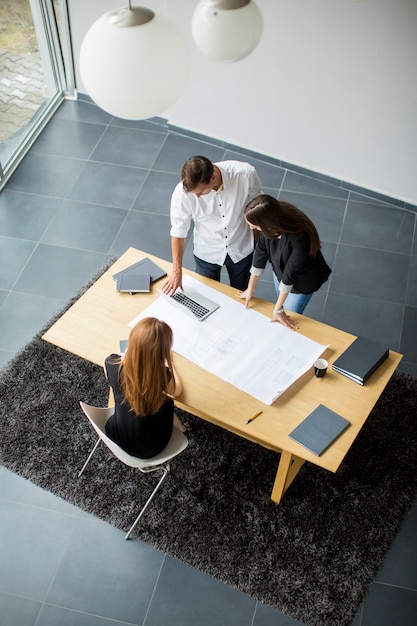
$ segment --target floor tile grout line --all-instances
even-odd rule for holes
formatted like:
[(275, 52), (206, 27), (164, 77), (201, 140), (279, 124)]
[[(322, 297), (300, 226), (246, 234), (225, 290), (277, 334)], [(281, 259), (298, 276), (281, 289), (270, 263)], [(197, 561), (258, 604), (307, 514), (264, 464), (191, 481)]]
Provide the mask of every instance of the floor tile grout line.
[(163, 557), (153, 588), (152, 592), (150, 596), (148, 604), (143, 621), (141, 626), (146, 626), (146, 624), (149, 613), (153, 599), (156, 593), (156, 591), (160, 578), (161, 578), (162, 570), (164, 566), (167, 559), (167, 557), (166, 553), (163, 553)]

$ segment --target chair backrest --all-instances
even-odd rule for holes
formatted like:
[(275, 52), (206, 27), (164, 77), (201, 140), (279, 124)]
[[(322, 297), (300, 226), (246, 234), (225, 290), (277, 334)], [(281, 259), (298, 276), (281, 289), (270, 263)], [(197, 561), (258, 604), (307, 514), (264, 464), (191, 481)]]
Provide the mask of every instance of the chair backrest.
[(89, 420), (92, 426), (102, 441), (120, 461), (131, 467), (143, 468), (161, 464), (166, 462), (173, 458), (186, 448), (188, 444), (188, 440), (184, 434), (174, 427), (171, 438), (166, 447), (156, 456), (146, 459), (141, 459), (131, 455), (126, 452), (117, 444), (108, 437), (105, 431), (105, 424), (109, 418), (114, 412), (114, 407), (98, 407), (92, 406), (80, 401), (81, 408)]
[(97, 407), (89, 405), (81, 401), (80, 403), (81, 408), (99, 437), (103, 442), (120, 461), (131, 467), (143, 467), (146, 461), (133, 456), (124, 451), (122, 448), (108, 437), (105, 431), (105, 424), (109, 418), (114, 412), (114, 407)]

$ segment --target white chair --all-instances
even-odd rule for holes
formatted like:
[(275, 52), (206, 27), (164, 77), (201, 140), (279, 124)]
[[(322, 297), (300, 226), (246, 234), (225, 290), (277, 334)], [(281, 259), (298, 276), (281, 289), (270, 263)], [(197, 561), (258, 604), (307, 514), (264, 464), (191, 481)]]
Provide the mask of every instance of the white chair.
[(109, 418), (114, 412), (114, 407), (106, 407), (104, 408), (92, 406), (80, 401), (81, 408), (99, 437), (94, 447), (83, 466), (78, 476), (81, 476), (98, 446), (101, 440), (118, 459), (125, 464), (131, 467), (137, 468), (143, 473), (148, 473), (158, 471), (162, 471), (162, 476), (133, 524), (124, 538), (128, 540), (130, 535), (148, 506), (170, 471), (170, 464), (171, 460), (183, 451), (188, 446), (188, 439), (178, 429), (174, 427), (172, 435), (168, 444), (160, 454), (148, 459), (142, 459), (131, 455), (126, 452), (106, 435), (105, 428), (105, 424)]

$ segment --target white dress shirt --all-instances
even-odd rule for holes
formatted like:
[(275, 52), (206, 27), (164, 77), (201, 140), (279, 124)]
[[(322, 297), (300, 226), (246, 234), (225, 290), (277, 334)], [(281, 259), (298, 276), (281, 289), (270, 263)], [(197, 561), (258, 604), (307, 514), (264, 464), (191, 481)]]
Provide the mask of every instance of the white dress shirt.
[(227, 253), (235, 264), (253, 252), (254, 242), (253, 233), (244, 219), (243, 212), (246, 205), (250, 200), (261, 193), (261, 185), (259, 177), (254, 167), (247, 163), (236, 161), (225, 161), (215, 164), (221, 172), (223, 184), (218, 191), (211, 190), (209, 194), (198, 197), (193, 193), (184, 191), (182, 181), (177, 185), (172, 195), (171, 204), (171, 227), (170, 236), (178, 238), (186, 238), (192, 221), (194, 221), (194, 253), (199, 259), (223, 266)]

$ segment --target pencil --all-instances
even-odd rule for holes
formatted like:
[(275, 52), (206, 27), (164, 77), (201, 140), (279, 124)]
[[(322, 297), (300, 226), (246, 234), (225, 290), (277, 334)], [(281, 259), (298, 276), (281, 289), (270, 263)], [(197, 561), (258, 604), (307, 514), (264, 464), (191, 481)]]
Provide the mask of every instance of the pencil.
[(249, 417), (248, 421), (245, 423), (248, 424), (262, 414), (262, 411), (259, 411), (250, 418)]

